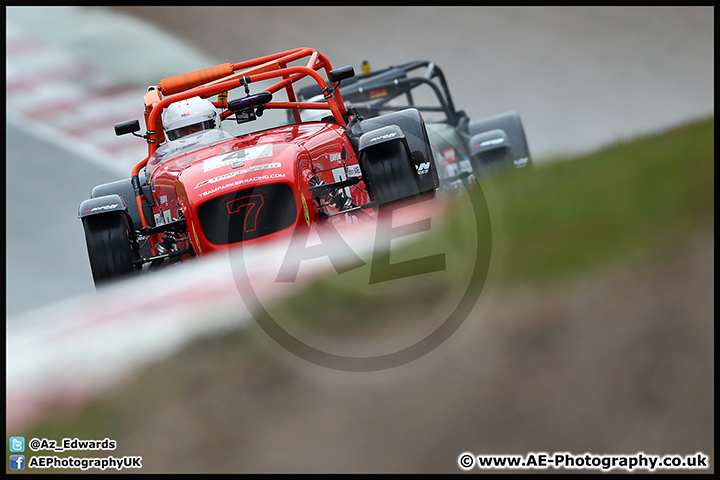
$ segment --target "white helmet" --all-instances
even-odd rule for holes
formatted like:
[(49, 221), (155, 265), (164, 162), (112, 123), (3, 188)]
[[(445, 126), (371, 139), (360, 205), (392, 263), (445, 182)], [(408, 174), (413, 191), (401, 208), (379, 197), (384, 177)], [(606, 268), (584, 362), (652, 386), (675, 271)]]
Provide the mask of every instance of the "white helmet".
[(211, 129), (221, 129), (221, 122), (218, 113), (211, 101), (196, 96), (170, 104), (162, 114), (162, 122), (166, 137), (170, 141), (178, 139), (195, 132)]

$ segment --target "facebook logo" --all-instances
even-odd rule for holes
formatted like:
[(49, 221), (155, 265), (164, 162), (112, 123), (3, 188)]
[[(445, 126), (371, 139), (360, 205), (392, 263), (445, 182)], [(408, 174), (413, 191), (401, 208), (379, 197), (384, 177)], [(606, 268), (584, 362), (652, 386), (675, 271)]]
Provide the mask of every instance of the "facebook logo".
[(24, 470), (24, 466), (25, 462), (24, 455), (10, 455), (10, 470)]
[(25, 448), (25, 441), (24, 437), (10, 437), (10, 451), (15, 452), (23, 452)]

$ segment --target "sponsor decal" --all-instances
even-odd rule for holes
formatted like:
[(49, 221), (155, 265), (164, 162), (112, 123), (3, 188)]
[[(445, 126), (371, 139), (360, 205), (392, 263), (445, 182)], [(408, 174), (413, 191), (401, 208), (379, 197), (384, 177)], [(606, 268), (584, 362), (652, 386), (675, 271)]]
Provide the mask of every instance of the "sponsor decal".
[(353, 164), (355, 165), (348, 165), (346, 168), (348, 178), (349, 177), (358, 177), (362, 176), (362, 173), (359, 165), (357, 164)]
[(101, 211), (114, 209), (114, 208), (118, 207), (119, 204), (114, 204), (110, 205), (107, 205), (95, 207), (89, 210), (88, 212)]
[(181, 200), (181, 202), (185, 204), (185, 205), (189, 204), (185, 191), (182, 187), (182, 183), (176, 182), (174, 187), (177, 198)]
[(489, 146), (492, 145), (496, 145), (504, 142), (504, 138), (500, 137), (498, 138), (484, 141), (477, 145), (476, 144), (476, 148), (479, 147)]
[(197, 233), (194, 227), (194, 223), (190, 221), (190, 224), (194, 240), (195, 240), (195, 245), (198, 251), (198, 253), (202, 254), (202, 252), (200, 242), (198, 238)]
[(369, 92), (369, 94), (371, 99), (381, 98), (387, 96), (387, 89), (383, 88), (381, 89), (376, 90)]
[(529, 158), (527, 157), (522, 158), (513, 160), (514, 165), (518, 168), (521, 168), (526, 166), (528, 162)]
[(167, 202), (167, 195), (161, 195), (159, 200), (161, 204), (166, 204)]
[(281, 173), (283, 174), (271, 174), (259, 176), (247, 179), (242, 179), (225, 185), (219, 186), (207, 191), (201, 193), (199, 196), (201, 198), (214, 193), (230, 188), (235, 187), (249, 183), (255, 182), (261, 180), (274, 179), (285, 178), (287, 174)]
[(168, 223), (172, 221), (172, 218), (170, 210), (166, 210), (162, 212), (164, 221), (166, 223)]
[(310, 225), (310, 219), (309, 210), (303, 193), (301, 193), (301, 200), (303, 208), (305, 220), (308, 226)]
[(381, 135), (377, 137), (375, 137), (368, 141), (366, 144), (372, 143), (378, 140), (391, 138), (397, 135), (397, 132), (393, 132), (387, 134)]
[(243, 167), (244, 161), (273, 156), (273, 144), (266, 144), (247, 148), (232, 152), (228, 154), (207, 159), (203, 162), (204, 172), (208, 172), (215, 169), (230, 166), (234, 168)]
[(451, 148), (448, 148), (443, 151), (443, 155), (446, 163), (454, 163), (457, 161), (456, 156), (455, 150), (453, 147), (449, 147)]
[(162, 215), (159, 213), (155, 214), (154, 215), (154, 221), (156, 226), (160, 226), (165, 224), (164, 223)]
[(417, 172), (420, 176), (421, 175), (428, 173), (430, 168), (430, 162), (424, 162), (417, 165), (416, 166)]
[[(336, 168), (332, 170), (333, 177), (335, 182), (338, 182), (346, 180), (346, 170), (343, 166), (339, 168)], [(351, 192), (348, 186), (342, 189), (347, 197), (351, 197)]]
[(240, 170), (226, 174), (198, 183), (194, 188), (195, 189), (208, 184), (216, 183), (220, 181), (228, 179), (241, 174), (262, 170), (272, 168), (279, 168), (282, 164), (278, 162), (274, 162), (269, 164), (257, 165), (250, 167), (246, 169)]
[(331, 163), (332, 162), (336, 162), (340, 161), (342, 157), (340, 152), (336, 153), (332, 153), (329, 155)]

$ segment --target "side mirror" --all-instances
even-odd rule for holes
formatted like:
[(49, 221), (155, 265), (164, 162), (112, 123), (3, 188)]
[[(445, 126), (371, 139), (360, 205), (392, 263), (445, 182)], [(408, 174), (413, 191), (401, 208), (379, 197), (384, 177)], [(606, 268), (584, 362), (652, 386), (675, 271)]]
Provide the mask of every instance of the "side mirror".
[(264, 91), (257, 94), (248, 96), (230, 101), (227, 106), (230, 111), (234, 113), (240, 112), (247, 109), (268, 103), (272, 100), (272, 93)]
[(119, 136), (126, 134), (140, 131), (140, 127), (139, 120), (135, 119), (137, 120), (132, 120), (120, 123), (115, 125), (114, 128), (116, 135)]
[(337, 69), (331, 70), (328, 74), (328, 79), (333, 83), (335, 83), (345, 79), (353, 77), (355, 75), (353, 65), (349, 65)]

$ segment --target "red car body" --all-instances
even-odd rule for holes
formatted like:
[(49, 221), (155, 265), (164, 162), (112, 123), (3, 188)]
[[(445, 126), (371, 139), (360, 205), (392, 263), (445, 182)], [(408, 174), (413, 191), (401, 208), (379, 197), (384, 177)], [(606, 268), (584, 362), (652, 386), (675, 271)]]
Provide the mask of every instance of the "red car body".
[[(153, 209), (154, 218), (185, 218), (190, 229), (187, 241), (198, 254), (213, 252), (237, 243), (272, 239), (273, 235), (293, 229), (299, 222), (309, 225), (319, 220), (320, 211), (331, 218), (340, 212), (337, 206), (314, 202), (309, 183), (314, 178), (328, 184), (347, 179), (348, 170), (357, 172), (358, 159), (342, 127), (335, 124), (317, 122), (280, 127), (221, 142), (204, 149), (159, 164), (152, 156), (147, 166), (150, 173), (153, 196), (158, 200)], [(217, 214), (222, 225), (242, 224), (242, 233), (230, 231), (227, 239), (211, 232), (210, 220), (201, 219), (200, 210), (208, 205), (218, 206), (224, 215)], [(347, 187), (355, 205), (363, 205), (371, 201), (361, 180), (357, 185)], [(261, 231), (262, 218), (273, 213), (284, 216), (286, 220), (268, 232)], [(277, 185), (286, 185), (288, 194), (280, 207), (266, 213), (280, 189)], [(195, 224), (200, 224), (202, 228), (194, 229)], [(188, 248), (183, 243), (179, 248)]]
[[(339, 88), (340, 82), (355, 75), (351, 65), (334, 71), (326, 56), (314, 49), (299, 48), (233, 64), (229, 63), (166, 79), (149, 88), (144, 98), (146, 134), (138, 135), (140, 121), (136, 120), (115, 125), (116, 135), (131, 133), (146, 140), (149, 154), (134, 167), (130, 178), (97, 186), (79, 208), (79, 216), (83, 222), (91, 267), (96, 284), (122, 275), (243, 244), (269, 240), (296, 227), (320, 221), (341, 222), (376, 212), (378, 206), (409, 198), (434, 196), (439, 180), (424, 121), (415, 108), (366, 120), (345, 107)], [(171, 148), (177, 141), (165, 142), (162, 125), (162, 111), (172, 103), (193, 97), (210, 99), (224, 121), (253, 122), (267, 110), (280, 109), (288, 111), (288, 124), (233, 137), (219, 130), (206, 130), (221, 135), (210, 139)], [(312, 79), (322, 91), (321, 101), (298, 101), (293, 85), (303, 79)], [(319, 110), (330, 114), (319, 120), (303, 121), (302, 113)], [(252, 95), (249, 90), (259, 82), (264, 90)], [(229, 92), (239, 90), (240, 96), (228, 102)], [(279, 102), (273, 96), (285, 95)]]

